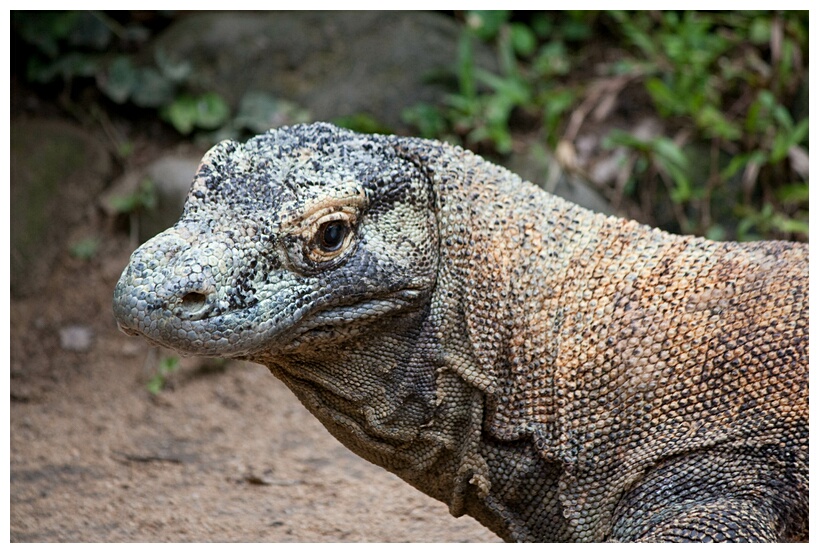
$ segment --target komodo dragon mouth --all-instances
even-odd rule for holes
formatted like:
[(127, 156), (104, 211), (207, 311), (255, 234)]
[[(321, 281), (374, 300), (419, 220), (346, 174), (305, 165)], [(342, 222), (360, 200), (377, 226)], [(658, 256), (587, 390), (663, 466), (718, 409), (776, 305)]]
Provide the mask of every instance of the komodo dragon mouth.
[[(142, 298), (135, 302), (129, 301), (135, 297), (131, 282), (137, 278), (123, 276), (115, 291), (115, 315), (119, 329), (130, 336), (142, 336), (154, 344), (169, 347), (185, 354), (249, 359), (261, 355), (267, 356), (291, 352), (318, 343), (334, 342), (352, 337), (366, 331), (369, 325), (389, 314), (396, 314), (411, 308), (423, 297), (423, 291), (410, 289), (399, 290), (376, 298), (314, 298), (308, 304), (309, 308), (290, 310), (280, 309), (276, 325), (259, 325), (258, 321), (272, 309), (264, 303), (257, 303), (250, 307), (221, 311), (215, 288), (209, 295), (198, 292), (183, 292), (163, 298)], [(141, 275), (140, 280), (151, 279), (149, 275)]]

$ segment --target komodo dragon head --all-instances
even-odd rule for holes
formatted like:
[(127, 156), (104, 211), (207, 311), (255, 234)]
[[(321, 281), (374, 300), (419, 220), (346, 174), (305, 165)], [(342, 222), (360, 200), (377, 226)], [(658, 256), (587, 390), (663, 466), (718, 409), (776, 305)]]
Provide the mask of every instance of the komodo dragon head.
[(285, 353), (306, 352), (345, 342), (367, 330), (372, 331), (428, 300), (435, 279), (438, 261), (437, 236), (431, 189), (424, 174), (387, 144), (325, 125), (273, 131), (241, 144), (225, 140), (211, 149), (202, 160), (178, 223), (137, 249), (115, 290), (114, 312), (122, 330), (187, 354), (265, 360)]

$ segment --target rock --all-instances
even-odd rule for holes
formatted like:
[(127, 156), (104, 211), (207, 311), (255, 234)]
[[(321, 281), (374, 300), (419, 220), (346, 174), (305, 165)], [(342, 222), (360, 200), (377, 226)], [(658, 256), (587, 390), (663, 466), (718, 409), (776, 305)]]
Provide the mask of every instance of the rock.
[(71, 226), (80, 220), (108, 180), (113, 168), (109, 153), (94, 135), (73, 124), (60, 120), (17, 118), (11, 121), (10, 137), (11, 205), (15, 207), (11, 211), (11, 294), (16, 297), (32, 294), (43, 286), (58, 252), (65, 247)]
[[(153, 46), (175, 63), (189, 62), (202, 90), (216, 90), (235, 108), (245, 97), (261, 92), (280, 97), (307, 108), (313, 120), (328, 120), (364, 113), (397, 132), (404, 127), (401, 116), (403, 110), (420, 102), (441, 104), (445, 95), (452, 90), (440, 77), (452, 77), (458, 58), (458, 42), (461, 30), (455, 20), (442, 14), (423, 12), (328, 12), (242, 13), (195, 13), (181, 19), (157, 38)], [(586, 183), (561, 173), (553, 173), (555, 179), (550, 191), (597, 211), (611, 213), (608, 203)], [(512, 169), (536, 183), (546, 184), (550, 167), (559, 169), (550, 155), (525, 155), (524, 159), (512, 160)], [(490, 46), (476, 41), (474, 57), (478, 66), (495, 71), (497, 64)]]
[(157, 202), (155, 209), (145, 211), (140, 217), (140, 241), (145, 241), (176, 223), (181, 215), (184, 202), (202, 157), (186, 157), (166, 156), (155, 161), (146, 168), (146, 175), (155, 186)]
[(61, 348), (67, 351), (80, 352), (86, 352), (90, 350), (93, 342), (94, 333), (90, 327), (83, 325), (73, 325), (59, 329), (59, 335)]
[(503, 164), (526, 180), (533, 182), (548, 192), (554, 194), (588, 209), (609, 215), (616, 215), (607, 200), (588, 183), (576, 176), (563, 171), (553, 155), (545, 150), (542, 146), (535, 144), (521, 154), (514, 154), (507, 160)]
[(121, 199), (135, 194), (144, 183), (149, 182), (155, 198), (155, 205), (149, 209), (142, 209), (137, 213), (139, 229), (138, 236), (140, 243), (145, 241), (176, 223), (181, 215), (184, 202), (201, 159), (201, 154), (191, 155), (177, 155), (173, 154), (159, 158), (143, 168), (128, 171), (115, 181), (111, 187), (100, 199), (101, 206), (106, 213), (112, 216), (119, 214), (117, 205)]
[[(246, 94), (263, 92), (289, 100), (308, 109), (315, 120), (332, 120), (339, 117), (367, 113), (380, 123), (397, 130), (403, 127), (401, 116), (403, 110), (420, 102), (439, 103), (450, 88), (440, 82), (444, 73), (451, 77), (458, 58), (457, 49), (460, 28), (453, 19), (441, 14), (422, 12), (263, 12), (198, 13), (180, 19), (154, 41), (153, 50), (161, 52), (175, 63), (189, 62), (201, 90), (218, 92), (235, 108)], [(495, 57), (487, 45), (475, 43), (477, 64), (488, 69), (496, 68)]]

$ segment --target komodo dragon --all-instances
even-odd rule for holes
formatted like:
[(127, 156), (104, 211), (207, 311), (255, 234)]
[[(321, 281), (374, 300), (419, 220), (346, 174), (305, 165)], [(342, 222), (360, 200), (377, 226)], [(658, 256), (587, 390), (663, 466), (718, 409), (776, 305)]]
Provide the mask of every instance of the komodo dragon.
[(335, 436), (350, 449), (448, 505), (452, 515), (469, 514), (508, 541), (800, 541), (808, 539), (808, 247), (786, 242), (731, 243), (676, 236), (627, 220), (595, 214), (556, 197), (461, 148), (417, 138), (362, 135), (323, 123), (272, 130), (243, 144), (224, 140), (208, 152), (196, 174), (180, 222), (136, 250), (115, 289), (114, 312), (121, 330), (187, 354), (245, 359), (266, 365)]

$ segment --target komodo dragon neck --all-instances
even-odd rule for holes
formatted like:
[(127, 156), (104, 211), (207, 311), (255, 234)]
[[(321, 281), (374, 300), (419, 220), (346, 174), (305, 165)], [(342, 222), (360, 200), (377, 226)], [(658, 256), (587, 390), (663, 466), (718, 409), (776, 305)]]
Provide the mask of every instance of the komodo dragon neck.
[[(268, 366), (325, 425), (332, 434), (354, 452), (396, 474), (425, 493), (448, 504), (453, 515), (470, 514), (507, 540), (542, 540), (526, 518), (527, 511), (537, 525), (545, 511), (557, 522), (552, 539), (570, 540), (574, 531), (562, 519), (558, 482), (564, 463), (559, 450), (553, 377), (563, 313), (559, 300), (568, 266), (593, 252), (571, 249), (607, 225), (606, 219), (549, 195), (504, 170), (484, 165), (467, 152), (463, 166), (441, 168), (430, 176), (437, 200), (440, 259), (436, 286), (425, 304), (351, 331), (351, 339), (328, 347), (300, 347), (268, 357), (251, 358)], [(501, 389), (509, 371), (527, 372), (521, 398), (541, 402), (533, 411), (510, 418), (509, 401), (517, 390)], [(333, 385), (326, 378), (308, 375), (327, 374), (327, 365), (338, 375), (379, 373), (385, 380), (375, 394), (363, 394), (368, 387)], [(539, 506), (516, 515), (524, 500)], [(470, 188), (470, 178), (480, 179), (480, 187)]]
[[(545, 193), (506, 170), (478, 162), (466, 152), (457, 176), (437, 166), (441, 181), (442, 260), (437, 289), (456, 294), (436, 324), (440, 336), (467, 336), (468, 340), (441, 340), (449, 368), (482, 393), (483, 417), (477, 459), (516, 459), (511, 464), (486, 464), (471, 477), (475, 492), (505, 526), (499, 534), (518, 540), (602, 540), (615, 538), (624, 525), (630, 533), (642, 523), (614, 525), (621, 505), (647, 472), (701, 450), (727, 451), (755, 459), (748, 464), (765, 486), (780, 487), (780, 477), (799, 492), (784, 498), (772, 493), (770, 510), (783, 526), (801, 520), (783, 534), (799, 535), (804, 531), (807, 485), (807, 419), (800, 419), (798, 458), (793, 458), (779, 437), (793, 431), (788, 421), (765, 415), (766, 405), (790, 405), (797, 390), (799, 418), (807, 414), (807, 369), (796, 377), (791, 370), (806, 366), (808, 355), (807, 333), (799, 321), (807, 320), (806, 248), (785, 242), (719, 243), (693, 237), (675, 236), (634, 222), (595, 214)], [(772, 476), (770, 466), (787, 462), (786, 473)], [(747, 475), (726, 475), (728, 489)], [(789, 375), (771, 387), (770, 372)], [(785, 348), (775, 354), (765, 343), (772, 340)], [(789, 282), (787, 295), (778, 294), (782, 282)], [(692, 479), (691, 489), (708, 485)], [(538, 531), (546, 526), (552, 530), (546, 537)], [(525, 507), (540, 504), (539, 513)], [(447, 179), (460, 185), (447, 188)]]

